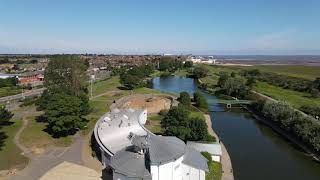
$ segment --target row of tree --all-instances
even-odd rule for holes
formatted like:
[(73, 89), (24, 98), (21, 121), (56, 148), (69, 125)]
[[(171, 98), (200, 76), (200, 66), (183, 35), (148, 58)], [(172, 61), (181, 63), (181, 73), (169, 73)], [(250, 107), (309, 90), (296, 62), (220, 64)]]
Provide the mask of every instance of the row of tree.
[(90, 112), (87, 84), (88, 86), (88, 77), (86, 72), (88, 65), (77, 56), (63, 55), (61, 56), (56, 56), (51, 59), (45, 72), (45, 84), (46, 90), (37, 103), (39, 109), (44, 110), (44, 114), (41, 119), (48, 123), (47, 129), (49, 133), (56, 137), (65, 136), (75, 133), (76, 131), (85, 127), (87, 120), (82, 117)]
[(259, 101), (250, 106), (254, 109), (267, 119), (272, 121), (280, 126), (284, 130), (300, 139), (315, 150), (320, 152), (320, 126), (319, 122), (314, 120), (312, 117), (303, 115), (303, 114), (297, 111), (286, 103), (284, 102)]
[(125, 87), (128, 89), (133, 89), (145, 86), (147, 85), (147, 80), (146, 78), (150, 76), (154, 71), (155, 67), (151, 64), (147, 64), (145, 65), (136, 66), (129, 68), (127, 69), (129, 70), (123, 71), (121, 72), (120, 77), (120, 83)]
[(261, 72), (257, 69), (252, 69), (254, 70), (244, 70), (240, 73), (244, 76), (248, 78), (254, 78), (260, 81), (266, 82), (272, 85), (278, 86), (287, 89), (289, 89), (302, 92), (306, 92), (310, 93), (314, 97), (320, 97), (320, 78), (317, 78), (313, 81), (308, 80), (303, 78), (293, 77), (278, 74), (269, 72)]

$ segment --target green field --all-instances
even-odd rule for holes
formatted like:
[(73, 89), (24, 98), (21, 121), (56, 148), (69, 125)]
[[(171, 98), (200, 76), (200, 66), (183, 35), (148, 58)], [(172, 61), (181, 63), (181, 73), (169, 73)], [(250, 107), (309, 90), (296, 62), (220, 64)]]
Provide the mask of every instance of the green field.
[(14, 144), (14, 140), (13, 140), (16, 133), (21, 126), (23, 122), (19, 119), (20, 120), (14, 119), (13, 118), (10, 122), (14, 123), (8, 126), (4, 126), (0, 131), (0, 132), (4, 132), (7, 137), (4, 142), (4, 146), (2, 148), (1, 146), (0, 155), (0, 170), (4, 170), (14, 168), (22, 169), (27, 163), (29, 159), (22, 155), (21, 154), (21, 150)]
[(66, 147), (72, 144), (72, 138), (71, 136), (58, 138), (53, 138), (51, 135), (44, 131), (47, 123), (37, 122), (35, 116), (29, 116), (31, 117), (27, 117), (28, 122), (28, 126), (25, 128), (20, 137), (20, 142), (25, 146), (32, 149), (37, 148), (44, 148), (53, 145), (64, 147)]
[(310, 97), (310, 94), (281, 88), (282, 87), (278, 87), (270, 85), (264, 82), (258, 82), (255, 88), (256, 91), (266, 95), (273, 98), (277, 100), (282, 100), (287, 102), (293, 106), (293, 107), (298, 108), (304, 105), (315, 105), (320, 106), (320, 98), (314, 98)]
[(271, 72), (275, 73), (289, 76), (294, 77), (304, 78), (306, 79), (313, 80), (318, 77), (320, 77), (320, 66), (312, 66), (292, 65), (263, 65), (265, 66), (261, 66), (243, 67), (238, 67), (241, 69), (258, 69), (263, 72)]

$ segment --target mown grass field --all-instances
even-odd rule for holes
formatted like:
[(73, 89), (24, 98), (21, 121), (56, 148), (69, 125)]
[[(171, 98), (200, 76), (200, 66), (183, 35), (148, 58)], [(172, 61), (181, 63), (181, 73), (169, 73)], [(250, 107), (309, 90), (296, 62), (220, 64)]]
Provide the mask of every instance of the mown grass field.
[(26, 117), (28, 121), (28, 126), (25, 128), (20, 137), (20, 141), (23, 145), (27, 147), (35, 150), (45, 148), (51, 145), (66, 147), (72, 144), (72, 138), (71, 136), (58, 138), (53, 138), (51, 135), (44, 131), (46, 128), (47, 123), (39, 122), (36, 121), (36, 117), (34, 116), (28, 116), (30, 117)]
[[(320, 66), (304, 66), (282, 65), (254, 66), (246, 67), (234, 66), (230, 67), (202, 65), (209, 69), (209, 76), (201, 79), (205, 83), (209, 83), (210, 85), (214, 85), (217, 83), (219, 76), (218, 78), (217, 74), (222, 71), (230, 73), (233, 72), (239, 73), (241, 70), (248, 69), (258, 69), (262, 72), (271, 72), (285, 75), (293, 77), (305, 78), (306, 79), (313, 80), (317, 77), (320, 77)], [(254, 90), (260, 93), (264, 94), (273, 98), (279, 100), (285, 101), (292, 105), (293, 107), (298, 108), (304, 105), (315, 105), (320, 106), (320, 98), (312, 98), (309, 93), (300, 92), (286, 89), (280, 87), (274, 86), (264, 82), (257, 82), (256, 87), (255, 85)]]
[(312, 98), (309, 93), (298, 92), (296, 91), (285, 89), (284, 89), (280, 87), (270, 85), (264, 82), (257, 82), (257, 84), (255, 88), (256, 91), (266, 95), (275, 99), (285, 101), (292, 105), (293, 107), (298, 108), (304, 105), (315, 105), (320, 106), (320, 98)]
[(263, 72), (271, 72), (279, 74), (287, 75), (287, 76), (303, 78), (311, 80), (313, 80), (320, 76), (320, 66), (312, 66), (292, 65), (263, 65), (265, 66), (259, 65), (261, 66), (243, 67), (239, 67), (239, 69), (258, 69)]
[(14, 137), (16, 133), (22, 125), (22, 123), (21, 119), (13, 119), (9, 122), (14, 123), (12, 124), (7, 126), (3, 126), (0, 130), (0, 132), (4, 133), (7, 137), (4, 139), (4, 143), (2, 147), (0, 149), (0, 170), (4, 170), (14, 168), (22, 169), (28, 162), (28, 158), (22, 155), (21, 156), (21, 151), (14, 143)]

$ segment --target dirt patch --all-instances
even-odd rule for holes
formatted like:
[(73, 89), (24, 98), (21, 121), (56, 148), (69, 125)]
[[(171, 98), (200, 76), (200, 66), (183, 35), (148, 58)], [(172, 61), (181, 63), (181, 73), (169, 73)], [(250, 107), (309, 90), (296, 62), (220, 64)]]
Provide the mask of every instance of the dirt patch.
[(172, 98), (170, 97), (159, 95), (135, 95), (125, 99), (127, 100), (120, 104), (119, 107), (119, 108), (124, 109), (130, 108), (135, 109), (147, 109), (149, 115), (150, 114), (156, 114), (165, 109), (166, 110), (170, 109), (172, 102)]

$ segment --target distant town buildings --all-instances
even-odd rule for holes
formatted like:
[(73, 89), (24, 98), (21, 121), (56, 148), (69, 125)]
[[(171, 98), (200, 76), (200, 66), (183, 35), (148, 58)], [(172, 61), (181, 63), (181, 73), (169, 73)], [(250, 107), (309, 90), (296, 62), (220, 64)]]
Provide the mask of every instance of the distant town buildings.
[(204, 57), (200, 56), (190, 56), (186, 59), (189, 61), (191, 61), (196, 64), (217, 64), (217, 59), (214, 59), (213, 56)]

